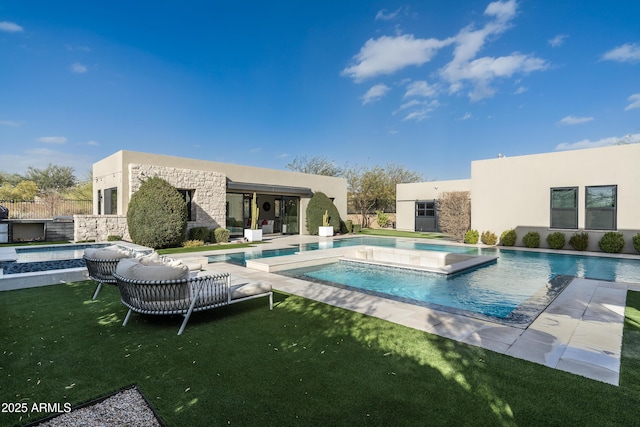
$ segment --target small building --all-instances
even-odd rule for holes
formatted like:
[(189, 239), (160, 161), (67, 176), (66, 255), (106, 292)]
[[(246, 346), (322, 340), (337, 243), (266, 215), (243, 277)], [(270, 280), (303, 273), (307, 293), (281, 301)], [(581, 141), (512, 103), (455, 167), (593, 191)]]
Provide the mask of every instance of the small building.
[(500, 156), (493, 159), (472, 161), (470, 179), (402, 184), (397, 185), (397, 228), (401, 230), (422, 231), (438, 231), (437, 202), (443, 192), (458, 191), (469, 191), (471, 201), (471, 229), (494, 232), (499, 236), (504, 230), (515, 229), (518, 236), (518, 245), (522, 245), (521, 237), (529, 231), (539, 231), (541, 238), (541, 248), (546, 246), (546, 235), (556, 231), (564, 231), (568, 239), (574, 232), (585, 231), (591, 236), (589, 250), (597, 251), (600, 238), (606, 231), (617, 231), (623, 233), (626, 244), (623, 252), (635, 253), (631, 239), (640, 229), (640, 144), (626, 144), (606, 147), (511, 157)]
[(242, 236), (244, 228), (249, 228), (251, 212), (250, 205), (252, 197), (256, 192), (259, 210), (259, 222), (265, 234), (306, 234), (306, 208), (311, 197), (318, 190), (332, 199), (342, 218), (347, 218), (347, 188), (345, 179), (332, 177), (254, 167), (131, 151), (121, 150), (93, 164), (93, 215), (75, 216), (75, 240), (106, 240), (109, 235), (117, 235), (128, 239), (126, 216), (130, 198), (145, 178), (157, 176), (171, 183), (183, 196), (188, 206), (188, 228), (203, 226), (210, 228), (223, 227), (229, 229), (232, 236)]

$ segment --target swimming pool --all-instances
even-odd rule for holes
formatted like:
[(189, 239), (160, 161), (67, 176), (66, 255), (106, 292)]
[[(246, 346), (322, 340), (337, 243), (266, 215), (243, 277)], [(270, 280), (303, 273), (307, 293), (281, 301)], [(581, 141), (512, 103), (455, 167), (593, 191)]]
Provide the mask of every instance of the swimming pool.
[(5, 275), (64, 269), (84, 267), (85, 263), (82, 257), (86, 248), (91, 247), (95, 248), (109, 246), (106, 244), (74, 244), (72, 245), (51, 245), (32, 247), (19, 247), (15, 248), (17, 259), (14, 261), (6, 261), (0, 262), (0, 267)]
[[(417, 273), (395, 268), (363, 266), (345, 261), (332, 264), (285, 271), (281, 274), (395, 299), (479, 318), (517, 325), (527, 325), (569, 284), (572, 277), (635, 283), (640, 283), (640, 260), (593, 256), (476, 247), (441, 244), (429, 244), (399, 239), (351, 238), (334, 241), (334, 247), (361, 245), (383, 246), (406, 249), (441, 251), (481, 255), (494, 255), (498, 257), (497, 262), (447, 277), (433, 273)], [(246, 260), (293, 254), (300, 251), (319, 250), (319, 244), (315, 243), (274, 251), (268, 250), (212, 257), (210, 262), (223, 261), (244, 265)]]

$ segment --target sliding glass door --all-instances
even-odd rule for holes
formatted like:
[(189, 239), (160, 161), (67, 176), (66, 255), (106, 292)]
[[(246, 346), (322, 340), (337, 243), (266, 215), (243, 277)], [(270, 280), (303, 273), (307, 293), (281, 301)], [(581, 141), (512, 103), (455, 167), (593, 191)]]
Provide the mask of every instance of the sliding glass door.
[(281, 216), (282, 220), (282, 234), (299, 234), (299, 197), (293, 197), (283, 196), (281, 206), (282, 212)]

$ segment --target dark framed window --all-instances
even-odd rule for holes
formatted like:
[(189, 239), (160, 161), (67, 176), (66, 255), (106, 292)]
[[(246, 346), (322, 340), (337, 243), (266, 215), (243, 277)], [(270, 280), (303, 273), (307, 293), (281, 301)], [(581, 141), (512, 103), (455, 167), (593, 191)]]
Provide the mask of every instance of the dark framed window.
[(562, 187), (560, 188), (551, 188), (550, 228), (569, 229), (578, 229), (578, 187)]
[(186, 203), (187, 207), (187, 221), (195, 221), (195, 213), (193, 209), (193, 203), (192, 203), (195, 190), (182, 189), (178, 189), (178, 191), (182, 196)]
[(97, 190), (97, 199), (98, 205), (97, 214), (100, 215), (102, 214), (102, 190), (98, 189), (100, 190)]
[(436, 217), (436, 210), (435, 201), (426, 201), (424, 202), (416, 202), (416, 217)]
[(104, 190), (104, 214), (108, 215), (113, 213), (113, 215), (117, 214), (117, 187), (112, 187), (114, 188), (109, 188)]
[(585, 228), (592, 230), (617, 230), (617, 185), (607, 185), (605, 186), (590, 186), (585, 188), (585, 201), (586, 205), (585, 216)]

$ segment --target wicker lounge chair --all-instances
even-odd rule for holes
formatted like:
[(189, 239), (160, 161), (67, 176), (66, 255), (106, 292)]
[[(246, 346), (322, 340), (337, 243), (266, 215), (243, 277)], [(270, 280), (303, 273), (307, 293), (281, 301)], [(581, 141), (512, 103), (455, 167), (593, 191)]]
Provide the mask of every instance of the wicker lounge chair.
[[(268, 296), (270, 311), (273, 307), (273, 299), (271, 285), (260, 282), (245, 282), (232, 286), (229, 273), (202, 276), (174, 278), (167, 280), (142, 280), (130, 277), (126, 261), (124, 267), (119, 267), (113, 276), (116, 280), (121, 296), (121, 301), (129, 310), (123, 322), (123, 327), (127, 324), (132, 312), (143, 314), (162, 315), (180, 314), (185, 317), (179, 330), (178, 335), (182, 334), (192, 313), (196, 311), (201, 311), (223, 306), (255, 298)], [(146, 269), (165, 269), (152, 272), (152, 275), (164, 274), (171, 275), (167, 267), (150, 266)], [(135, 264), (135, 259), (130, 262)]]
[(87, 267), (89, 278), (98, 283), (92, 299), (96, 299), (104, 283), (116, 285), (116, 281), (113, 275), (120, 260), (127, 257), (133, 256), (134, 252), (113, 247), (106, 247), (108, 248), (86, 249), (83, 258)]

